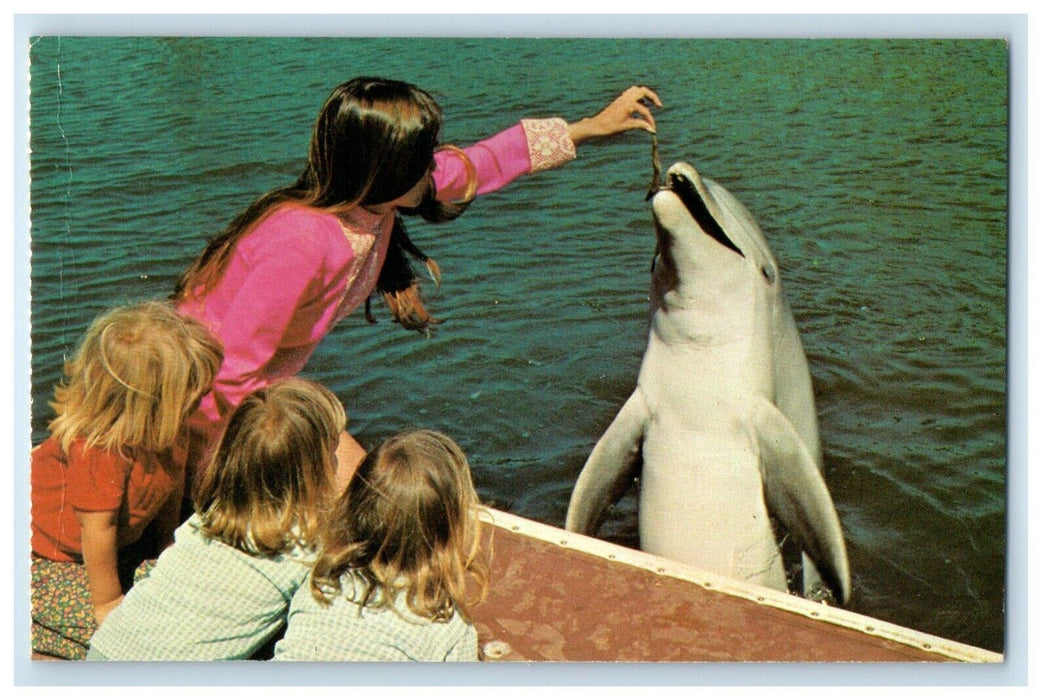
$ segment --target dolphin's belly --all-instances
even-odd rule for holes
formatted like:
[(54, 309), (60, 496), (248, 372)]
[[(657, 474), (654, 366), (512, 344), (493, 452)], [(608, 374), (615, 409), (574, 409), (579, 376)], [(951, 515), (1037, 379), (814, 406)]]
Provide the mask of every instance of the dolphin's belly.
[(787, 590), (782, 561), (765, 504), (758, 454), (745, 432), (730, 423), (708, 427), (701, 433), (680, 421), (656, 419), (649, 427), (643, 449), (644, 466), (639, 507), (639, 531), (641, 548), (645, 551), (690, 564), (717, 574), (781, 590)]

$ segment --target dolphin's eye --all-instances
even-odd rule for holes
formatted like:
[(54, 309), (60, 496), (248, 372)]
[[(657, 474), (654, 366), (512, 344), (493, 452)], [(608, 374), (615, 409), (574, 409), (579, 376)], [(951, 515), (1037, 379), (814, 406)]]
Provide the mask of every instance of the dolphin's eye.
[(773, 269), (768, 265), (762, 265), (761, 270), (763, 275), (769, 284), (773, 284), (775, 281), (775, 274)]

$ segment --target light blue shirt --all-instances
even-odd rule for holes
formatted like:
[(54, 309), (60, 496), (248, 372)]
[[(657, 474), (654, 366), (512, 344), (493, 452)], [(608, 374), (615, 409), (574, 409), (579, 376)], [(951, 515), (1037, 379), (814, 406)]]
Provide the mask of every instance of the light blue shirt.
[(276, 646), (274, 659), (280, 661), (478, 661), (478, 637), (473, 625), (465, 621), (458, 611), (448, 622), (435, 622), (413, 614), (405, 604), (403, 595), (398, 596), (393, 608), (363, 608), (352, 598), (364, 590), (359, 584), (355, 595), (352, 574), (345, 574), (342, 579), (343, 591), (326, 607), (312, 596), (309, 584), (302, 586), (293, 598), (289, 613), (287, 630)]
[(199, 532), (200, 520), (195, 514), (175, 531), (175, 544), (163, 552), (146, 578), (135, 584), (118, 607), (112, 611), (91, 639), (91, 651), (112, 660), (214, 660), (247, 658), (279, 630), (285, 619), (290, 601), (307, 577), (311, 561), (301, 550), (275, 557), (253, 556), (220, 542), (204, 538)]

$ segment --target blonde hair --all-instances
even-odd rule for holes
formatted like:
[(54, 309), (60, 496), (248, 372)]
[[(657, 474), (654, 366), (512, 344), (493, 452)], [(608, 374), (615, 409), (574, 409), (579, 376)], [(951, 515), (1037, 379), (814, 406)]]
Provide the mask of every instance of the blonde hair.
[(272, 556), (290, 551), (296, 545), (311, 546), (316, 538), (321, 514), (329, 503), (333, 489), (336, 464), (335, 452), (347, 420), (344, 409), (332, 392), (320, 385), (306, 379), (290, 378), (258, 390), (247, 396), (232, 414), (216, 451), (201, 477), (193, 502), (203, 524), (202, 534), (245, 552)]
[(478, 515), (479, 505), (466, 457), (455, 442), (443, 434), (427, 430), (412, 430), (395, 435), (367, 456), (338, 501), (321, 537), (321, 552), (311, 575), (311, 591), (318, 602), (327, 603), (342, 591), (341, 576), (351, 572), (364, 586), (364, 594), (357, 599), (361, 607), (392, 608), (397, 595), (404, 594), (407, 607), (415, 614), (434, 621), (449, 621), (457, 609), (464, 618), (469, 619), (465, 606), (483, 601), (488, 585), (488, 563), (482, 546)]
[(73, 441), (81, 437), (87, 446), (109, 450), (138, 449), (154, 452), (172, 448), (186, 417), (205, 393), (210, 389), (223, 359), (221, 344), (201, 323), (178, 314), (171, 304), (156, 300), (110, 310), (92, 323), (74, 357), (65, 363), (64, 380), (55, 389), (55, 397), (51, 405), (57, 415), (48, 427), (64, 452), (68, 452)]

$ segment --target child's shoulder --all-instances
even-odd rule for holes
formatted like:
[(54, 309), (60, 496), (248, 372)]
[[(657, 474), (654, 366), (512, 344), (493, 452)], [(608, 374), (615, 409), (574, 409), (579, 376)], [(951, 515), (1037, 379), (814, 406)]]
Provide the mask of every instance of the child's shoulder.
[(62, 454), (61, 447), (57, 439), (53, 436), (49, 436), (30, 450), (32, 460), (43, 459), (51, 459)]
[(53, 436), (49, 436), (31, 451), (31, 456), (33, 463), (57, 461), (67, 465), (87, 463), (94, 465), (113, 466), (126, 466), (130, 460), (115, 450), (111, 450), (98, 446), (87, 446), (86, 441), (80, 437), (73, 438), (69, 445), (68, 450), (64, 450), (60, 440)]
[(287, 203), (276, 207), (265, 219), (270, 220), (289, 222), (300, 222), (317, 225), (332, 223), (337, 225), (338, 219), (335, 215), (328, 211), (296, 203)]
[(279, 207), (270, 213), (259, 223), (245, 240), (246, 245), (262, 249), (276, 246), (287, 252), (309, 257), (325, 255), (330, 249), (333, 242), (341, 242), (344, 237), (338, 218), (329, 212), (299, 205), (288, 204)]
[(269, 576), (276, 572), (280, 576), (285, 576), (285, 571), (295, 572), (289, 575), (297, 581), (306, 574), (315, 561), (315, 554), (313, 550), (296, 542), (294, 536), (285, 551), (273, 555), (255, 551), (250, 529), (247, 533), (247, 546), (241, 547), (224, 537), (222, 533), (210, 531), (208, 522), (200, 513), (194, 512), (175, 532), (175, 541), (185, 547), (211, 551), (213, 557), (235, 560), (250, 568)]
[(341, 232), (338, 216), (323, 210), (296, 204), (286, 204), (277, 208), (268, 215), (259, 224), (258, 229), (282, 229), (285, 236), (294, 236), (298, 235), (309, 236), (319, 231), (330, 232)]

